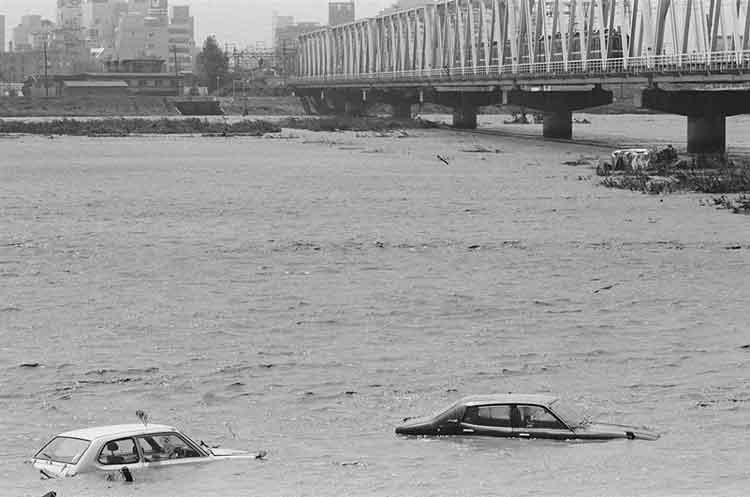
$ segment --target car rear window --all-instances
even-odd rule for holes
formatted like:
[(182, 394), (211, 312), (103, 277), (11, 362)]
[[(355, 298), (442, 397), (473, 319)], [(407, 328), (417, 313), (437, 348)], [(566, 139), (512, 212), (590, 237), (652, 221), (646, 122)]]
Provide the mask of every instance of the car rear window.
[(89, 446), (91, 441), (66, 437), (56, 437), (41, 449), (35, 456), (35, 458), (68, 464), (76, 464)]

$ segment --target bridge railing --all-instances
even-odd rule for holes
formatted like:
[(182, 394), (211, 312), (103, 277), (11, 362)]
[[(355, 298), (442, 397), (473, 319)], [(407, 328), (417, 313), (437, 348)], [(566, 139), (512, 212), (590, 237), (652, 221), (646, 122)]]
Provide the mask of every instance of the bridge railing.
[(486, 66), (375, 72), (294, 77), (294, 82), (305, 83), (341, 83), (447, 81), (472, 81), (525, 78), (546, 79), (563, 79), (580, 75), (597, 76), (611, 76), (657, 74), (719, 73), (750, 72), (750, 50), (737, 52), (722, 52), (664, 55), (603, 59), (561, 61), (523, 63)]

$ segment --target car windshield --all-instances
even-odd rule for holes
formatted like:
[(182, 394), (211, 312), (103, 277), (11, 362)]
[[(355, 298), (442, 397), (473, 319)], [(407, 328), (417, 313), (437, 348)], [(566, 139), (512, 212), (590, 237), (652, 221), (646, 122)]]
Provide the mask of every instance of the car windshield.
[(56, 437), (41, 449), (35, 456), (35, 458), (68, 464), (76, 464), (91, 443), (87, 440), (64, 437)]
[(554, 413), (560, 417), (569, 427), (574, 428), (584, 426), (589, 422), (588, 419), (575, 408), (561, 401), (557, 400), (550, 404), (550, 406)]

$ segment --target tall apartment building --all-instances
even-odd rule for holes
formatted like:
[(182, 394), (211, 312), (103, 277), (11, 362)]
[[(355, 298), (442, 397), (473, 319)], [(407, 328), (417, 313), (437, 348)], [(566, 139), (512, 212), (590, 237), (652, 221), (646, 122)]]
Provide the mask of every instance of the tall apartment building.
[(26, 15), (21, 18), (21, 23), (13, 29), (12, 40), (13, 41), (14, 51), (18, 51), (31, 50), (33, 45), (33, 36), (42, 30), (42, 18), (38, 15)]
[(279, 37), (280, 31), (285, 29), (290, 26), (294, 25), (294, 16), (282, 16), (278, 15), (278, 12), (274, 11), (272, 17), (272, 34), (273, 46), (276, 47), (279, 45)]
[(167, 63), (169, 72), (194, 72), (194, 58), (196, 50), (194, 17), (190, 15), (190, 6), (173, 6), (171, 10), (171, 16), (169, 26), (169, 48), (171, 52)]
[(127, 14), (120, 17), (114, 46), (113, 57), (120, 60), (145, 59), (160, 59), (166, 62), (170, 57), (169, 36), (169, 20), (165, 12), (167, 5), (167, 0), (129, 0)]
[(147, 11), (147, 15), (150, 17), (154, 17), (165, 20), (168, 19), (169, 10), (168, 5), (168, 0), (150, 0)]
[(329, 10), (328, 25), (333, 26), (353, 22), (355, 19), (355, 5), (353, 0), (348, 1), (329, 1)]
[(110, 50), (114, 49), (117, 28), (120, 18), (128, 12), (128, 3), (124, 0), (87, 0), (84, 6), (83, 17), (83, 21), (85, 28), (85, 38), (91, 48), (104, 48)]
[(59, 28), (70, 30), (81, 30), (83, 26), (83, 0), (57, 0), (57, 12), (56, 21)]
[(6, 20), (4, 15), (0, 15), (0, 53), (2, 53), (6, 50), (5, 27)]

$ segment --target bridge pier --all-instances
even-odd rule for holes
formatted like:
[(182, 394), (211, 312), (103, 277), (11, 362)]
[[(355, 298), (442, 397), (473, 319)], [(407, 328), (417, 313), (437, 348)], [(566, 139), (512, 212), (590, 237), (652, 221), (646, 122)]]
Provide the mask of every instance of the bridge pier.
[(476, 129), (478, 125), (477, 119), (478, 115), (478, 106), (466, 102), (462, 102), (454, 107), (453, 112), (453, 122), (452, 120), (453, 127), (460, 129)]
[(559, 109), (561, 110), (547, 111), (544, 112), (543, 128), (543, 136), (549, 138), (568, 139), (572, 139), (572, 111), (565, 109)]
[(726, 153), (726, 117), (731, 116), (750, 113), (750, 90), (664, 90), (657, 88), (650, 88), (643, 91), (642, 98), (642, 107), (673, 114), (683, 115), (687, 117), (687, 152), (692, 153)]
[(726, 116), (719, 114), (714, 114), (705, 116), (687, 116), (688, 121), (687, 134), (687, 147), (688, 153), (725, 153), (726, 149)]
[(392, 112), (393, 117), (399, 119), (412, 119), (412, 106), (413, 104), (411, 100), (396, 100), (391, 102)]
[(544, 112), (543, 136), (547, 138), (572, 139), (572, 111), (609, 104), (613, 101), (612, 92), (603, 90), (600, 86), (596, 85), (592, 90), (531, 91), (518, 90), (510, 90), (508, 97), (508, 103)]
[(453, 87), (437, 87), (435, 92), (431, 99), (436, 103), (453, 108), (453, 116), (452, 127), (460, 129), (476, 129), (478, 125), (477, 119), (480, 106), (481, 107), (495, 104), (499, 102), (499, 95), (495, 87), (490, 86), (470, 89), (465, 89)]

